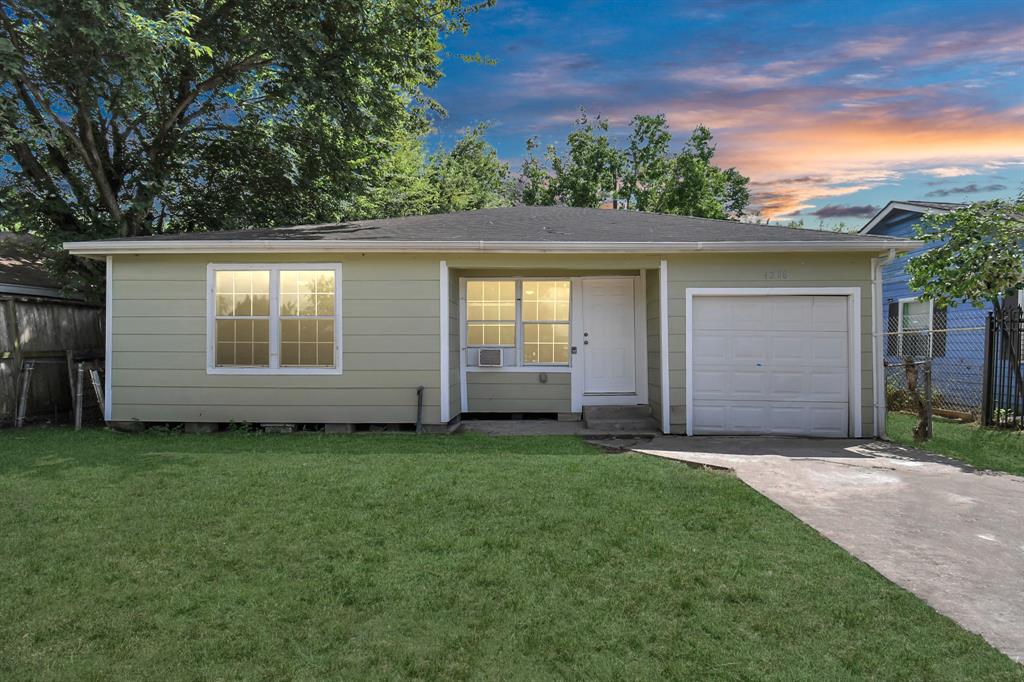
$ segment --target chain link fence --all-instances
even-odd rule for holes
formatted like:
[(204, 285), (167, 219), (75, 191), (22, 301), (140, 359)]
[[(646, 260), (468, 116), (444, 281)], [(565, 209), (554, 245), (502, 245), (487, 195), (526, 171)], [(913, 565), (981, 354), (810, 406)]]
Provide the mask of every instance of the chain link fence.
[(925, 360), (930, 360), (933, 414), (960, 419), (979, 420), (983, 403), (986, 323), (984, 313), (969, 311), (956, 315), (951, 325), (947, 310), (933, 309), (928, 301), (891, 302), (883, 344), (887, 406), (890, 411), (916, 411), (914, 374)]

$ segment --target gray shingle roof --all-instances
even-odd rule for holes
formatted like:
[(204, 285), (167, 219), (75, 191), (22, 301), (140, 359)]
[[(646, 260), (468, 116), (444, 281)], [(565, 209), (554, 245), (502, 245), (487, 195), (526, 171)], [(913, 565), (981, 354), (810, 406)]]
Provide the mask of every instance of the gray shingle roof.
[(563, 207), (538, 207), (522, 206), (407, 217), (262, 229), (172, 234), (135, 238), (144, 241), (207, 241), (303, 240), (343, 241), (348, 240), (417, 241), (587, 242), (672, 243), (707, 242), (883, 242), (890, 238), (745, 223), (741, 222), (642, 212)]

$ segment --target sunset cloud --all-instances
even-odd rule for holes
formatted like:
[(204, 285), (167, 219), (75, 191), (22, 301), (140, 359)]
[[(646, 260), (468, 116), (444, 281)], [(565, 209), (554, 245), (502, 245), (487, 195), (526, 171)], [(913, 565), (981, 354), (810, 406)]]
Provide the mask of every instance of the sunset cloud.
[(821, 218), (848, 218), (852, 217), (863, 218), (869, 218), (879, 211), (879, 207), (871, 205), (857, 205), (829, 204), (809, 214)]
[[(975, 3), (936, 13), (931, 5), (912, 0), (897, 7), (881, 1), (870, 6), (794, 1), (785, 3), (715, 1), (689, 2), (685, 11), (669, 3), (637, 14), (620, 3), (597, 1), (586, 6), (587, 22), (557, 6), (536, 9), (530, 29), (508, 38), (508, 25), (484, 37), (480, 50), (498, 56), (499, 64), (492, 72), (475, 71), (472, 81), (454, 98), (439, 97), (452, 113), (453, 130), (483, 119), (493, 121), (499, 153), (508, 160), (520, 156), (527, 136), (540, 135), (542, 143), (563, 141), (581, 106), (610, 120), (613, 135), (623, 142), (633, 114), (665, 113), (677, 146), (701, 122), (714, 132), (720, 164), (734, 167), (751, 178), (752, 208), (773, 219), (802, 214), (829, 220), (848, 218), (891, 199), (957, 195), (962, 190), (976, 188), (975, 197), (1019, 191), (1024, 176), (1024, 5)], [(516, 1), (509, 10), (509, 20), (518, 23), (524, 4)], [(500, 52), (503, 40), (517, 46), (529, 41), (530, 49)]]
[(974, 174), (976, 172), (970, 168), (956, 167), (937, 167), (939, 168), (921, 169), (920, 172), (942, 178), (948, 178)]
[(980, 186), (974, 183), (964, 186), (930, 191), (924, 196), (931, 197), (946, 197), (956, 195), (975, 194), (985, 192), (1001, 191), (1007, 189), (1006, 185), (1000, 184), (992, 184), (984, 186)]

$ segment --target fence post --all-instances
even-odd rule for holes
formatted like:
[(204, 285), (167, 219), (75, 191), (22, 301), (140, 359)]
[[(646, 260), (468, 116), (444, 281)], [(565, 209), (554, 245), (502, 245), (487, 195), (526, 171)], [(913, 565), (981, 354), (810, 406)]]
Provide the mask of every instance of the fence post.
[(994, 414), (993, 405), (993, 374), (995, 366), (993, 354), (994, 314), (990, 311), (986, 318), (986, 325), (984, 343), (982, 383), (982, 423), (986, 426), (992, 426)]
[(84, 369), (84, 363), (78, 362), (77, 367), (74, 396), (74, 427), (76, 431), (82, 428), (83, 407), (84, 397), (83, 389)]
[(925, 419), (924, 429), (925, 439), (931, 439), (933, 435), (933, 406), (932, 383), (932, 363), (931, 359), (926, 359), (923, 364), (924, 382), (924, 421)]

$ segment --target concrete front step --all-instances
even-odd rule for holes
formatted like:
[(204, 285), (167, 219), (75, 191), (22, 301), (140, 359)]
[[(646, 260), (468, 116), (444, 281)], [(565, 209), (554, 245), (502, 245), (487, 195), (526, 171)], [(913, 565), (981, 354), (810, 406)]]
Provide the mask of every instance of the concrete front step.
[(646, 433), (654, 433), (658, 431), (658, 424), (652, 416), (650, 407), (646, 405), (639, 406), (587, 406), (583, 408), (583, 419), (587, 430), (613, 432)]

